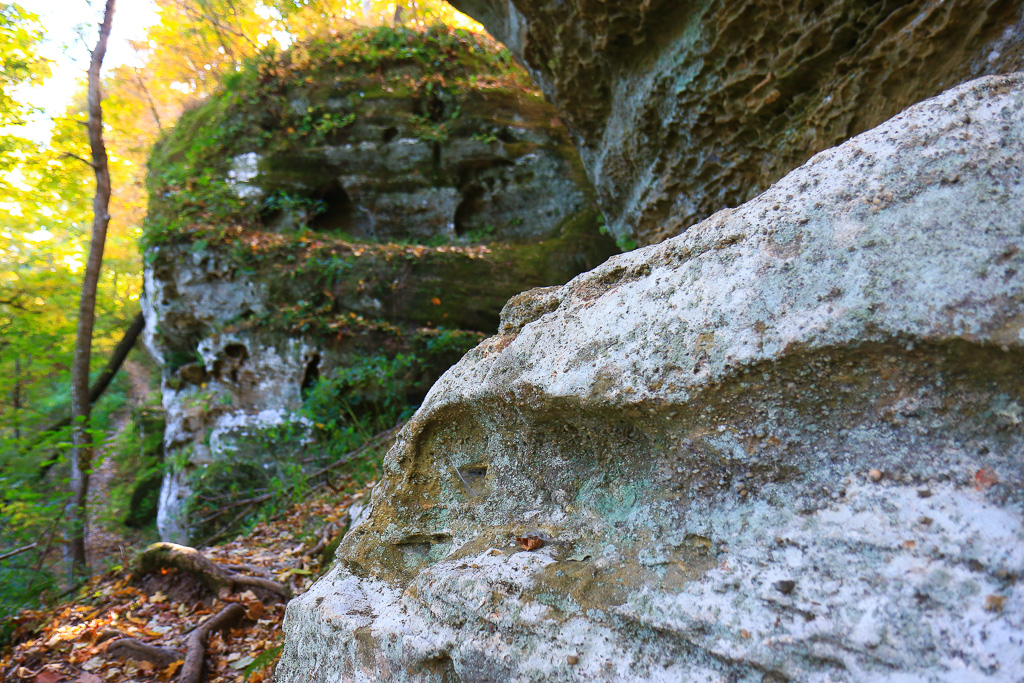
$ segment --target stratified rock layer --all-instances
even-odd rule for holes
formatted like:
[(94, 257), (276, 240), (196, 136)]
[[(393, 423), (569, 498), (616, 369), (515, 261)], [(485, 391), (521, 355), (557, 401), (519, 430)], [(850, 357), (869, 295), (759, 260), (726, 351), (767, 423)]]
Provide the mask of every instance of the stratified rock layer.
[(613, 232), (647, 245), (677, 234), (718, 210), (750, 199), (810, 156), (880, 123), (914, 103), (970, 78), (1024, 69), (1024, 4), (1019, 0), (957, 0), (774, 2), (763, 0), (631, 0), (612, 2), (589, 0), (454, 0), (453, 4), (477, 18), (520, 57), (555, 104), (574, 135)]
[(953, 89), (832, 150), (821, 153), (752, 202), (715, 215), (674, 240), (616, 257), (562, 287), (531, 291), (509, 301), (500, 334), (482, 343), (442, 377), (388, 456), (367, 517), (348, 534), (329, 573), (289, 606), (279, 681), (604, 680), (723, 681), (1019, 680), (1024, 676), (1024, 393), (1024, 76), (988, 77)]
[[(265, 55), (234, 77), (237, 81), (186, 115), (155, 150), (151, 161), (146, 286), (147, 344), (164, 367), (165, 447), (171, 465), (162, 488), (158, 525), (164, 540), (199, 541), (220, 529), (197, 530), (197, 517), (222, 525), (238, 514), (223, 515), (225, 500), (287, 481), (301, 459), (311, 471), (323, 465), (332, 427), (299, 414), (319, 382), (346, 368), (367, 368), (359, 384), (385, 383), (392, 395), (375, 397), (376, 403), (397, 406), (419, 402), (432, 381), (486, 333), (494, 333), (506, 299), (530, 287), (563, 283), (616, 251), (612, 240), (599, 234), (600, 215), (578, 156), (551, 107), (504, 50), (461, 33), (436, 28), (424, 33), (378, 27), (299, 45), (279, 55)], [(368, 411), (366, 396), (343, 395), (339, 388), (333, 413), (320, 401), (324, 422), (358, 419)], [(378, 356), (403, 366), (392, 374), (379, 369)], [(216, 510), (194, 514), (197, 494)]]

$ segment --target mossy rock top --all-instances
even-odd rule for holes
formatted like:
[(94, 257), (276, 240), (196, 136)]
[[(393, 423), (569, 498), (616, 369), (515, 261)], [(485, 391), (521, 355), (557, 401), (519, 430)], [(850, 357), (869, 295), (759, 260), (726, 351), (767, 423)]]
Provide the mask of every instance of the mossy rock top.
[(302, 44), (280, 53), (264, 53), (226, 80), (222, 91), (188, 113), (156, 147), (150, 164), (151, 205), (146, 237), (148, 245), (202, 239), (228, 226), (271, 232), (309, 231), (361, 242), (397, 242), (432, 245), (535, 241), (557, 235), (563, 224), (592, 205), (593, 192), (567, 134), (552, 108), (504, 49), (469, 33), (439, 27), (423, 32), (385, 28), (365, 29)]

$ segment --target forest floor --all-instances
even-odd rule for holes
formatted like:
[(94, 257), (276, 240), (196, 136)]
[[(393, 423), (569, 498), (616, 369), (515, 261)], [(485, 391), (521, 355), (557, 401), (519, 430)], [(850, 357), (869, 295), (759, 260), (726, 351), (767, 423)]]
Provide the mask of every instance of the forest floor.
[(129, 424), (133, 408), (144, 405), (153, 385), (152, 371), (144, 364), (130, 358), (124, 362), (123, 368), (130, 381), (126, 403), (112, 415), (110, 433), (99, 449), (100, 465), (91, 475), (88, 496), (88, 522), (86, 538), (86, 550), (88, 562), (94, 567), (107, 563), (125, 564), (130, 549), (144, 542), (145, 534), (123, 526), (106, 523), (107, 506), (105, 502), (109, 500), (112, 486), (120, 475), (115, 458), (111, 454), (121, 433)]
[[(144, 573), (136, 566), (124, 566), (92, 579), (71, 599), (45, 610), (25, 611), (15, 618), (14, 645), (0, 651), (0, 680), (39, 683), (137, 683), (179, 681), (186, 677), (186, 651), (191, 648), (192, 635), (234, 603), (245, 609), (238, 625), (212, 633), (205, 641), (199, 680), (209, 683), (240, 681), (259, 683), (269, 680), (281, 649), (285, 602), (272, 591), (240, 584), (214, 592), (193, 574), (167, 567)], [(347, 526), (348, 510), (367, 496), (366, 490), (353, 493), (322, 491), (267, 522), (257, 524), (248, 535), (201, 551), (206, 558), (229, 571), (270, 580), (288, 588), (293, 596), (301, 594), (331, 564), (333, 544)], [(145, 646), (165, 649), (163, 658), (140, 655)], [(114, 537), (102, 542), (118, 542)]]

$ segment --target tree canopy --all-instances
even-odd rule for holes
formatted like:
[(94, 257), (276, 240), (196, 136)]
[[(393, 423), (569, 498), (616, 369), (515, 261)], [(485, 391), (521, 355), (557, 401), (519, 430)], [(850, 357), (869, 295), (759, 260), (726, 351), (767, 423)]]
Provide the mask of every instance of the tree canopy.
[[(70, 400), (69, 374), (74, 340), (79, 290), (88, 242), (94, 181), (89, 159), (84, 70), (77, 90), (69, 92), (65, 111), (54, 117), (51, 138), (43, 144), (26, 135), (21, 127), (37, 110), (28, 99), (29, 87), (44, 84), (54, 65), (40, 53), (46, 32), (38, 16), (15, 3), (0, 3), (0, 266), (0, 551), (37, 538), (60, 514), (65, 497), (67, 430), (44, 434), (42, 430), (68, 413)], [(477, 25), (441, 1), (429, 0), (396, 3), (366, 0), (156, 0), (159, 20), (132, 44), (137, 60), (107, 70), (103, 84), (104, 135), (109, 152), (113, 191), (109, 232), (98, 291), (92, 368), (94, 376), (138, 309), (142, 286), (142, 262), (139, 245), (148, 202), (145, 179), (149, 152), (156, 140), (173, 126), (184, 110), (196, 106), (259, 52), (278, 50), (311, 37), (336, 35), (356, 27), (382, 23), (420, 29), (434, 22), (479, 29)], [(92, 427), (101, 430), (119, 398), (115, 394), (94, 412)], [(20, 590), (13, 574), (2, 577), (14, 593)], [(54, 468), (40, 467), (55, 457), (58, 463)]]

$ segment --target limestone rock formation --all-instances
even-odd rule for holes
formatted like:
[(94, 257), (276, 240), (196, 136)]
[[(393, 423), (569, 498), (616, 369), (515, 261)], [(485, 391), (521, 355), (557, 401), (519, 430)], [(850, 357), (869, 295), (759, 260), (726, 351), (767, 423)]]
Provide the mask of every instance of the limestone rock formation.
[(751, 202), (716, 214), (677, 238), (616, 257), (560, 288), (533, 290), (509, 301), (500, 333), (480, 344), (438, 381), (385, 460), (386, 476), (373, 492), (369, 515), (347, 535), (330, 572), (289, 606), (279, 681), (624, 680), (690, 681), (1021, 680), (1024, 676), (1024, 233), (1024, 75), (984, 78), (952, 89), (809, 161)]
[(631, 235), (641, 244), (652, 244), (684, 230), (719, 209), (736, 206), (753, 197), (813, 154), (878, 124), (912, 104), (970, 78), (1024, 69), (1024, 2), (1013, 0), (818, 1), (710, 0), (677, 3), (670, 0), (577, 0), (453, 0), (453, 4), (476, 18), (518, 55), (557, 107), (576, 139), (612, 231), (622, 239)]
[[(527, 287), (564, 282), (615, 253), (614, 242), (599, 234), (600, 216), (577, 154), (552, 108), (505, 51), (463, 34), (441, 30), (423, 33), (382, 28), (355, 32), (335, 41), (299, 45), (279, 56), (265, 56), (229, 81), (224, 91), (188, 114), (155, 150), (150, 171), (152, 205), (148, 221), (145, 281), (148, 346), (164, 364), (165, 450), (172, 467), (163, 484), (158, 525), (164, 539), (186, 543), (196, 528), (194, 497), (223, 501), (227, 493), (265, 488), (272, 478), (284, 479), (299, 459), (313, 470), (330, 457), (326, 447), (340, 447), (331, 429), (347, 430), (345, 414), (387, 408), (419, 402), (433, 380), (487, 333), (494, 333), (504, 301)], [(316, 386), (344, 369), (352, 379), (318, 395)], [(299, 413), (311, 400), (319, 401), (320, 420)]]

